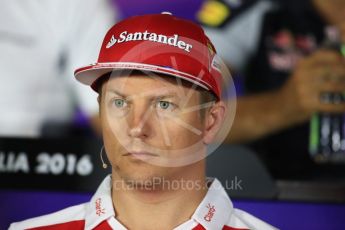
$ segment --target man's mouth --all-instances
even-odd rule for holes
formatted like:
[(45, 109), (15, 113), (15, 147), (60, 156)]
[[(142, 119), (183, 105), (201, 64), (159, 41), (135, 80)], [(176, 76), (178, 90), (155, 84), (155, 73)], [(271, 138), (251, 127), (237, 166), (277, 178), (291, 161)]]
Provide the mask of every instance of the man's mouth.
[(124, 156), (132, 157), (143, 160), (147, 160), (151, 159), (155, 157), (159, 157), (157, 156), (159, 155), (151, 153), (142, 151), (130, 151), (132, 152), (128, 152), (123, 155)]

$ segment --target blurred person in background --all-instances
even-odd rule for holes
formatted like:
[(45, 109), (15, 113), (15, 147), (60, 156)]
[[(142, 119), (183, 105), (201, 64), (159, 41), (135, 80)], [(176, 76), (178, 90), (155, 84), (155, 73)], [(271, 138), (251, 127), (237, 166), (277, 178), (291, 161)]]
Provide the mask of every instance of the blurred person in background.
[(230, 143), (246, 143), (256, 150), (265, 160), (273, 174), (280, 177), (308, 177), (313, 165), (308, 153), (309, 122), (313, 114), (317, 112), (332, 113), (345, 113), (345, 107), (343, 103), (335, 104), (322, 102), (320, 95), (325, 92), (332, 93), (337, 93), (345, 91), (345, 62), (339, 51), (324, 48), (324, 43), (328, 38), (330, 30), (337, 30), (343, 43), (345, 42), (345, 1), (341, 0), (271, 1), (240, 1), (229, 0), (225, 1), (211, 1), (202, 8), (198, 15), (199, 21), (207, 27), (207, 33), (215, 43), (216, 48), (233, 69), (245, 75), (245, 94), (237, 99), (237, 112), (234, 123), (227, 140)]
[[(26, 1), (10, 0), (4, 2), (0, 9), (1, 22), (0, 27), (0, 77), (1, 81), (0, 88), (0, 103), (1, 107), (0, 120), (0, 136), (9, 137), (36, 137), (47, 134), (56, 136), (65, 135), (65, 130), (61, 127), (67, 127), (73, 120), (74, 113), (77, 104), (83, 113), (90, 117), (91, 121), (93, 116), (98, 113), (96, 94), (92, 95), (70, 80), (73, 73), (74, 68), (82, 63), (90, 63), (96, 58), (102, 36), (115, 21), (116, 11), (113, 2), (106, 0), (101, 1), (89, 0), (52, 0), (46, 1), (32, 0)], [(45, 127), (52, 127), (44, 131)]]
[(276, 7), (276, 3), (271, 0), (203, 0), (202, 5), (196, 13), (195, 17), (198, 22), (203, 25), (208, 35), (213, 38), (220, 53), (232, 70), (236, 70), (236, 74), (243, 72), (250, 57), (254, 54), (257, 49), (263, 18), (265, 14)]

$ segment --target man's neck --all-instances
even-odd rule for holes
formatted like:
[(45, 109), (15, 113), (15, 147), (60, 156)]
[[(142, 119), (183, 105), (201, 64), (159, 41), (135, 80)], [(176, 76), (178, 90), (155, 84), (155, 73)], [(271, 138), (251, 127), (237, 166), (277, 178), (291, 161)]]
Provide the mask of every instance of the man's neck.
[[(199, 172), (195, 172), (192, 174), (183, 174), (183, 178), (179, 177), (174, 179), (164, 180), (164, 186), (159, 186), (150, 187), (150, 189), (112, 189), (112, 197), (117, 219), (120, 222), (129, 229), (172, 229), (189, 220), (202, 200), (205, 196), (207, 192), (207, 188), (205, 178), (205, 170)], [(113, 180), (121, 180), (117, 174), (113, 172)]]

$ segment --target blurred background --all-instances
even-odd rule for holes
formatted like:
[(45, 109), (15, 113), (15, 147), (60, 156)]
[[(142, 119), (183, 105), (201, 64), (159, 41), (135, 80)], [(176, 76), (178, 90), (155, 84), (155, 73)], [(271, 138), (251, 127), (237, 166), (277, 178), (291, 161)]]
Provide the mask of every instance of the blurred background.
[[(247, 211), (281, 229), (342, 229), (345, 223), (345, 11), (345, 0), (176, 0), (172, 1), (136, 0), (5, 0), (0, 9), (0, 124), (0, 229), (8, 229), (9, 223), (52, 212), (89, 200), (101, 180), (110, 171), (102, 170), (99, 153), (102, 144), (98, 122), (97, 95), (75, 81), (73, 75), (74, 68), (96, 61), (101, 42), (107, 30), (115, 23), (130, 16), (167, 11), (174, 15), (191, 20), (202, 25), (220, 55), (230, 68), (237, 92), (237, 110), (233, 126), (223, 145), (207, 159), (207, 174), (220, 179), (237, 207)], [(238, 188), (232, 184), (240, 180), (242, 187)]]

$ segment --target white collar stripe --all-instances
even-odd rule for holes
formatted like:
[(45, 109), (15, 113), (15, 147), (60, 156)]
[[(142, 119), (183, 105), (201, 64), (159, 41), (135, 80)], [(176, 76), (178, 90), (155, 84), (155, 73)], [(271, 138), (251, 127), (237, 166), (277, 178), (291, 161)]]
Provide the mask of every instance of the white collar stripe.
[(89, 204), (88, 204), (86, 216), (85, 221), (85, 229), (89, 230), (93, 229), (102, 222), (106, 220), (110, 217), (114, 217), (115, 215), (114, 209), (112, 204), (111, 191), (111, 177), (107, 176), (103, 181), (92, 198)]
[(193, 218), (199, 223), (206, 229), (222, 229), (224, 225), (228, 222), (232, 213), (233, 207), (232, 203), (223, 187), (218, 179), (214, 179), (205, 197), (200, 204), (197, 209), (192, 218)]

